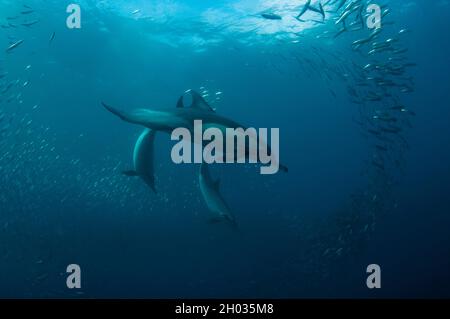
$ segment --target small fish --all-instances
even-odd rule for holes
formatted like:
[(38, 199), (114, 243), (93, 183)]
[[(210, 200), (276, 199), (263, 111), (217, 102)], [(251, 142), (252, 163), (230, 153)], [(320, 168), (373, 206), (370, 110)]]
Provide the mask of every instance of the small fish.
[(4, 94), (4, 93), (8, 92), (9, 89), (13, 87), (14, 83), (12, 82), (10, 82), (0, 93)]
[(9, 52), (21, 45), (24, 41), (25, 40), (20, 40), (16, 42), (9, 46), (6, 50), (6, 52)]
[(34, 10), (30, 9), (31, 10), (26, 10), (21, 12), (21, 14), (26, 15), (36, 12)]
[(261, 16), (266, 19), (271, 20), (282, 20), (282, 17), (276, 14), (272, 13), (262, 13)]
[(33, 20), (33, 21), (20, 24), (23, 26), (30, 27), (33, 25), (38, 23), (40, 21), (38, 20)]
[(393, 51), (394, 54), (400, 54), (408, 52), (408, 49), (406, 48), (401, 48), (403, 49), (398, 49)]
[(49, 44), (51, 44), (55, 38), (56, 32), (53, 32), (49, 40)]
[(139, 9), (137, 9), (132, 12), (133, 15), (137, 14), (142, 10)]

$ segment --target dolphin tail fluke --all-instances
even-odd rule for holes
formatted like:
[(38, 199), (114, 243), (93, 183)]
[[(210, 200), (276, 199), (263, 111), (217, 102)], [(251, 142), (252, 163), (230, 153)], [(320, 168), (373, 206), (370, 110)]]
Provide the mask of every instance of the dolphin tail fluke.
[(157, 191), (155, 186), (155, 182), (154, 178), (144, 178), (144, 182), (150, 187), (155, 194), (157, 194)]
[[(126, 170), (128, 171), (123, 171), (122, 174), (126, 176), (133, 177), (141, 177), (141, 176), (137, 171), (133, 170)], [(155, 194), (157, 194), (157, 191), (155, 185), (154, 180), (150, 180), (145, 178), (143, 178), (146, 184), (152, 189)]]

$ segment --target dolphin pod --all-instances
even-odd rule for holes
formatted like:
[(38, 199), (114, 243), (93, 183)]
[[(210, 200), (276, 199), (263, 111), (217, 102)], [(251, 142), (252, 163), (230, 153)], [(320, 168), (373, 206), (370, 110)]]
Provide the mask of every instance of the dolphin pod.
[[(135, 145), (133, 155), (133, 169), (122, 172), (128, 176), (133, 176), (140, 177), (156, 194), (154, 171), (154, 144), (156, 131), (159, 131), (171, 134), (174, 129), (182, 127), (193, 130), (193, 122), (200, 119), (209, 126), (212, 126), (224, 131), (228, 128), (243, 128), (238, 123), (225, 117), (218, 115), (215, 111), (204, 99), (200, 94), (193, 90), (189, 90), (185, 92), (192, 96), (192, 102), (191, 106), (187, 108), (184, 104), (184, 94), (179, 98), (177, 103), (176, 108), (166, 111), (162, 111), (149, 109), (136, 109), (132, 111), (124, 111), (113, 107), (107, 104), (102, 102), (102, 105), (110, 112), (117, 116), (124, 121), (134, 124), (145, 126), (144, 130), (138, 138)], [(220, 194), (218, 181), (213, 181), (207, 164), (201, 164), (199, 175), (199, 179), (200, 189), (205, 203), (213, 217), (209, 220), (211, 223), (224, 222), (236, 227), (237, 223), (228, 205)], [(288, 171), (287, 167), (280, 164), (280, 169), (285, 172)], [(270, 151), (269, 144), (267, 146)]]

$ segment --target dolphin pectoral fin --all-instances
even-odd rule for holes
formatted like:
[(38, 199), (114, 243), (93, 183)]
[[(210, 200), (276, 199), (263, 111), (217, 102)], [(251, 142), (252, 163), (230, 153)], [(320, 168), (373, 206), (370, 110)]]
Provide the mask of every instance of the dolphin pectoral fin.
[(140, 176), (139, 173), (133, 170), (126, 170), (128, 171), (123, 171), (122, 174), (127, 176), (134, 177)]
[(191, 94), (192, 98), (192, 103), (191, 107), (207, 111), (215, 112), (214, 110), (205, 100), (199, 93), (193, 90), (192, 90), (187, 91)]

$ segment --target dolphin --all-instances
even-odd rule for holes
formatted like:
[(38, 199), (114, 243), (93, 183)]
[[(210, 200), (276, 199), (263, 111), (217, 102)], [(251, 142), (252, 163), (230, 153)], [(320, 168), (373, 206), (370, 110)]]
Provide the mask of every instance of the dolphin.
[(146, 128), (141, 134), (137, 140), (135, 146), (133, 156), (134, 170), (123, 171), (123, 174), (127, 176), (138, 176), (156, 193), (154, 173), (154, 142), (156, 131)]
[(194, 91), (190, 91), (192, 98), (192, 105), (189, 109), (184, 107), (183, 96), (179, 98), (176, 109), (166, 110), (138, 109), (128, 112), (123, 111), (115, 108), (102, 102), (102, 105), (109, 111), (125, 121), (134, 124), (141, 125), (156, 131), (160, 131), (171, 134), (173, 130), (180, 127), (184, 127), (193, 131), (193, 124), (194, 120), (202, 120), (204, 125), (211, 124), (216, 124), (218, 128), (238, 128), (242, 126), (236, 122), (219, 115), (214, 111), (198, 93)]
[[(225, 136), (227, 128), (237, 129), (245, 127), (234, 121), (223, 116), (217, 114), (213, 108), (208, 104), (200, 94), (192, 90), (188, 90), (192, 97), (192, 105), (188, 108), (184, 107), (183, 94), (178, 100), (177, 107), (173, 109), (163, 110), (145, 109), (141, 108), (130, 111), (124, 111), (111, 106), (103, 102), (101, 103), (106, 109), (120, 118), (124, 121), (134, 124), (140, 125), (155, 131), (159, 131), (164, 132), (170, 135), (176, 129), (182, 127), (188, 129), (192, 133), (194, 130), (194, 120), (202, 120), (204, 128), (213, 127), (219, 129)], [(287, 172), (288, 168), (280, 163), (278, 163), (280, 170)], [(270, 147), (268, 144), (267, 148), (270, 152)], [(249, 157), (248, 152), (244, 156)]]
[(229, 207), (221, 195), (219, 190), (220, 184), (220, 180), (218, 179), (214, 181), (213, 180), (209, 171), (207, 164), (201, 164), (200, 168), (199, 179), (200, 189), (204, 200), (209, 210), (213, 216), (210, 220), (211, 223), (216, 223), (224, 221), (231, 224), (235, 229), (237, 226), (236, 220)]

